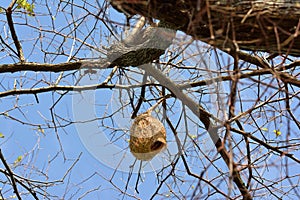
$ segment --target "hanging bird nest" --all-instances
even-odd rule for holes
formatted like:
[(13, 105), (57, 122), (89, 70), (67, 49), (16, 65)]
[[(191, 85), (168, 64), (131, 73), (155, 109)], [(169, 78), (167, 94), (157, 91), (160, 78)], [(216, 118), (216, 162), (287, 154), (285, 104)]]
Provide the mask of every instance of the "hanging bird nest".
[(131, 127), (130, 132), (130, 141), (129, 145), (131, 153), (139, 160), (143, 160), (145, 161), (150, 160), (167, 146), (166, 139), (166, 131), (162, 123), (157, 119), (150, 115), (153, 108), (150, 108), (147, 112), (143, 113), (136, 117)]

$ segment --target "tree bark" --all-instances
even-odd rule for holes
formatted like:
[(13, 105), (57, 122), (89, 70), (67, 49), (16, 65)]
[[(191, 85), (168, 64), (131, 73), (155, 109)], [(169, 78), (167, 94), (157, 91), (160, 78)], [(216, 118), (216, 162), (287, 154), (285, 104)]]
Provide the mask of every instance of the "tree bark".
[(256, 51), (262, 51), (272, 53), (286, 54), (296, 56), (300, 56), (300, 40), (299, 36), (300, 20), (300, 3), (296, 0), (271, 0), (267, 1), (263, 0), (177, 0), (166, 0), (162, 1), (154, 0), (111, 0), (111, 5), (119, 11), (129, 15), (139, 14), (146, 17), (157, 19), (169, 24), (176, 29), (180, 30), (197, 39), (212, 45), (222, 50), (229, 51), (237, 51), (241, 50)]

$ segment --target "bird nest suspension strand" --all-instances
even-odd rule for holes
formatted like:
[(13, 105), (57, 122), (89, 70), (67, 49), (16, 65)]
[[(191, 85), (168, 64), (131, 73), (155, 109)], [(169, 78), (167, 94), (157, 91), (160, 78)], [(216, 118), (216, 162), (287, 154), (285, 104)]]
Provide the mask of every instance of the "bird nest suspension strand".
[(129, 145), (131, 153), (139, 160), (145, 161), (150, 160), (164, 149), (165, 149), (167, 145), (166, 138), (166, 132), (165, 128), (162, 123), (158, 119), (153, 117), (151, 114), (152, 110), (162, 101), (160, 101), (144, 113), (141, 114), (136, 117), (131, 127), (130, 132), (130, 140)]

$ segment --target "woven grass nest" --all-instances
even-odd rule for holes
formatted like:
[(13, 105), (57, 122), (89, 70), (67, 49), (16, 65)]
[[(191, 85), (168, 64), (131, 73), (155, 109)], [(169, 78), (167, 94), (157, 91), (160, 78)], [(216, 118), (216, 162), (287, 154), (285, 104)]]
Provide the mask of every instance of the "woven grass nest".
[(130, 132), (130, 140), (129, 145), (131, 153), (139, 160), (147, 161), (150, 160), (164, 149), (165, 149), (167, 145), (166, 138), (166, 131), (162, 123), (157, 119), (150, 115), (152, 110), (150, 108), (147, 112), (143, 113), (136, 117), (131, 127)]

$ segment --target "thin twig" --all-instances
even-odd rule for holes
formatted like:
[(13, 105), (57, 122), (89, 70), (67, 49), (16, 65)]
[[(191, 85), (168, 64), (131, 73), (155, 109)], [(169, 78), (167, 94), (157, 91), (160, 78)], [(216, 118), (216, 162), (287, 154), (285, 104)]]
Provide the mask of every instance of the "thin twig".
[[(211, 119), (217, 119), (204, 109), (204, 108), (193, 101), (190, 97), (183, 93), (181, 89), (171, 80), (167, 77), (159, 70), (150, 64), (146, 65), (137, 66), (146, 71), (150, 75), (154, 77), (159, 83), (163, 85), (167, 88), (191, 110), (200, 120), (204, 124), (205, 128), (208, 132), (210, 137), (214, 143), (217, 150), (229, 168), (231, 164), (229, 155), (218, 134), (218, 130), (216, 126), (211, 122)], [(233, 180), (236, 185), (245, 199), (253, 199), (249, 191), (243, 181), (238, 170), (236, 165), (233, 162)]]
[(2, 153), (2, 151), (0, 148), (0, 158), (2, 162), (9, 174), (11, 181), (14, 192), (19, 200), (21, 200), (21, 199), (16, 183), (13, 172), (11, 170), (4, 157)]

